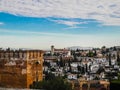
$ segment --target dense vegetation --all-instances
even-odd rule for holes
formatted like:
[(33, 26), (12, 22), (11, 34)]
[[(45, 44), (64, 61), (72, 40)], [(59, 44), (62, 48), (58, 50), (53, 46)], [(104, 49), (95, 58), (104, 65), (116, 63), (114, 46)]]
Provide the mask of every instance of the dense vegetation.
[(55, 77), (51, 74), (49, 74), (46, 78), (45, 80), (37, 82), (33, 82), (32, 86), (31, 84), (30, 87), (30, 88), (34, 89), (38, 89), (49, 90), (72, 90), (72, 85), (66, 81), (61, 77)]
[[(116, 80), (111, 80), (110, 83), (110, 90), (116, 90), (114, 89), (119, 90), (120, 90), (120, 72), (117, 72), (118, 76), (118, 79)], [(118, 58), (118, 61), (117, 59), (118, 62), (119, 67), (120, 65), (120, 58)]]

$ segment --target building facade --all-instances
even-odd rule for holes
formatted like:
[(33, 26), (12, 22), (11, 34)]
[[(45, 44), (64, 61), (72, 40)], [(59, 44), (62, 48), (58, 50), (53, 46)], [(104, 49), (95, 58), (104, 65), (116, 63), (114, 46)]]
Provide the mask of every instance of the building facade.
[(1, 48), (0, 53), (0, 87), (17, 88), (29, 88), (31, 84), (35, 81), (41, 81), (43, 78), (43, 51), (39, 50), (9, 50), (11, 49), (3, 50)]
[(52, 57), (54, 55), (60, 55), (64, 57), (70, 57), (71, 55), (71, 51), (67, 49), (63, 48), (65, 49), (58, 49), (54, 48), (53, 44), (51, 47), (51, 53)]

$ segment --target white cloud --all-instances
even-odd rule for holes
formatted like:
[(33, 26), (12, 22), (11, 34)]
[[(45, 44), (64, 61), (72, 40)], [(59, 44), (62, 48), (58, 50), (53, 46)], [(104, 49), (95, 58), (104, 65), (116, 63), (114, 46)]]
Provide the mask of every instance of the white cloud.
[[(34, 17), (50, 17), (67, 18), (72, 18), (89, 19), (93, 19), (98, 21), (104, 25), (120, 25), (120, 0), (0, 0), (0, 11), (3, 12), (7, 12), (12, 14), (25, 16)], [(63, 23), (68, 25), (70, 25), (68, 26), (77, 24), (77, 22), (71, 22), (61, 21), (58, 23)]]
[(71, 27), (75, 28), (76, 26), (77, 25), (82, 24), (86, 24), (88, 22), (82, 21), (84, 22), (80, 22), (72, 20), (64, 20), (60, 19), (62, 20), (58, 20), (48, 19), (51, 21), (55, 22), (59, 24), (64, 24)]
[(65, 30), (76, 29), (80, 29), (87, 28), (89, 27), (77, 26), (71, 26), (73, 27), (69, 27), (62, 29)]
[(77, 24), (79, 24), (79, 22), (71, 21), (59, 20), (54, 20), (54, 22), (56, 22), (60, 24), (64, 24), (69, 26), (73, 26)]
[(0, 25), (3, 25), (5, 23), (1, 22), (0, 21)]

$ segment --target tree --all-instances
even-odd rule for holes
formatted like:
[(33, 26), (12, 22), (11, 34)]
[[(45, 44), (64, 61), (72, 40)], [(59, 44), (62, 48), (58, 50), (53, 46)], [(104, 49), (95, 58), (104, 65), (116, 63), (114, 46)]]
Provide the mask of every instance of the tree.
[(97, 53), (95, 49), (94, 56), (97, 56)]
[(74, 57), (74, 61), (77, 61), (77, 56), (74, 52), (73, 57)]
[(72, 85), (60, 77), (57, 77), (51, 80), (46, 81), (44, 80), (37, 83), (33, 83), (30, 88), (35, 89), (39, 89), (52, 90), (72, 90)]
[(111, 67), (111, 54), (109, 52), (109, 64)]
[(57, 70), (54, 68), (49, 69), (54, 72)]
[(105, 71), (103, 67), (100, 67), (97, 72), (97, 74), (99, 74)]
[(69, 58), (68, 64), (69, 68), (69, 72), (73, 71), (71, 69), (71, 62)]
[(88, 72), (88, 68), (86, 63), (85, 65), (85, 69), (87, 73)]
[(117, 54), (117, 62), (120, 62), (120, 57), (118, 53)]
[(50, 62), (44, 61), (43, 64), (44, 66), (48, 66), (50, 69)]
[(51, 73), (46, 73), (45, 80), (51, 80), (55, 78), (55, 75)]
[(81, 71), (81, 66), (78, 65), (77, 68), (80, 73)]
[(113, 49), (115, 52), (117, 50), (115, 46), (114, 45)]
[(100, 49), (103, 50), (101, 52), (103, 56), (105, 56), (106, 50), (106, 46), (104, 46)]
[(90, 50), (88, 54), (87, 52), (87, 56), (89, 57), (93, 57), (94, 55), (95, 54), (91, 51)]
[(81, 67), (81, 74), (85, 74), (85, 68), (83, 67)]
[(96, 76), (96, 78), (95, 76), (93, 80), (99, 80), (99, 77)]
[(63, 59), (62, 60), (62, 55), (60, 58), (60, 67), (64, 67), (65, 63)]

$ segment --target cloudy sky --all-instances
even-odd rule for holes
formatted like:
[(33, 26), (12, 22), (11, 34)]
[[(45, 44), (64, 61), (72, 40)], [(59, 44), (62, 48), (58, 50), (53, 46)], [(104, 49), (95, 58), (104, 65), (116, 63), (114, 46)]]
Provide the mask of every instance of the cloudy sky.
[(120, 45), (120, 0), (0, 0), (0, 47), (22, 48), (49, 49), (51, 45), (55, 45), (55, 47), (60, 48), (62, 48), (72, 46), (94, 47), (101, 47), (104, 45), (109, 47), (112, 46), (116, 46)]

